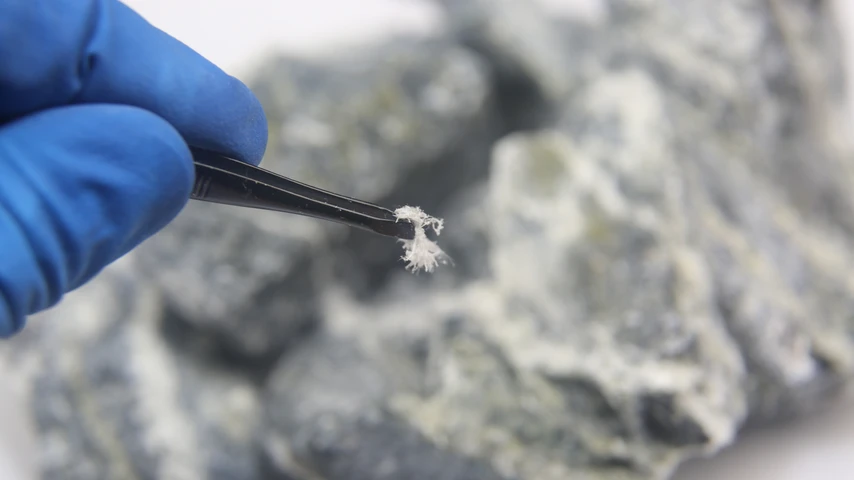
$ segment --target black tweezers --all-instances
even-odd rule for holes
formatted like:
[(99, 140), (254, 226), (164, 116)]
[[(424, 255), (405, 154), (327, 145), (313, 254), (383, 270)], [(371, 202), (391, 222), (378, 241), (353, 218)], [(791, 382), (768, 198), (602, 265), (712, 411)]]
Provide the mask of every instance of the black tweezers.
[(191, 148), (195, 166), (195, 182), (189, 198), (208, 202), (269, 210), (311, 217), (340, 223), (386, 236), (402, 239), (413, 239), (415, 231), (411, 222), (398, 220), (392, 211), (383, 207), (316, 188), (232, 158), (203, 149)]

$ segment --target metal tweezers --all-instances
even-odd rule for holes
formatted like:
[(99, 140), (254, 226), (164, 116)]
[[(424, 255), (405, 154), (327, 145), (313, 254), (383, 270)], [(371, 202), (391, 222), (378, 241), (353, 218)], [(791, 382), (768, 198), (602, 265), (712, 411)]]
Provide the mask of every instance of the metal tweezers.
[(414, 239), (415, 228), (409, 221), (399, 220), (390, 209), (316, 188), (235, 159), (203, 149), (191, 148), (195, 166), (195, 180), (190, 198), (201, 201), (282, 212), (331, 221), (390, 237), (402, 239)]

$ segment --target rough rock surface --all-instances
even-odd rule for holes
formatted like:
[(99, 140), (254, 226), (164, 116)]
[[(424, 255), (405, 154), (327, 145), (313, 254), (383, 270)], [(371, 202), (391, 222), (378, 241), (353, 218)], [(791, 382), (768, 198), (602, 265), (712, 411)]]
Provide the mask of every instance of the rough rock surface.
[(260, 465), (255, 442), (259, 407), (257, 387), (242, 374), (193, 354), (193, 347), (173, 348), (162, 333), (161, 301), (154, 286), (140, 283), (124, 261), (106, 270), (89, 284), (67, 297), (61, 306), (37, 319), (41, 334), (18, 352), (13, 361), (23, 370), (28, 392), (27, 404), (32, 405), (31, 420), (38, 434), (39, 462), (44, 480), (171, 479), (260, 479)]
[[(322, 336), (303, 344), (290, 361), (286, 361), (271, 382), (266, 402), (268, 406), (267, 428), (264, 438), (265, 454), (276, 470), (298, 478), (341, 478), (365, 480), (386, 478), (429, 479), (441, 478), (502, 479), (485, 461), (469, 458), (437, 445), (404, 420), (382, 406), (390, 393), (389, 385), (394, 375), (404, 373), (395, 368), (385, 369), (373, 363), (351, 341)], [(418, 374), (414, 369), (406, 373)]]
[[(449, 17), (446, 33), (322, 61), (274, 60), (257, 75), (253, 86), (268, 109), (272, 135), (265, 166), (308, 183), (392, 206), (408, 202), (447, 220), (440, 242), (457, 265), (414, 277), (397, 261), (400, 249), (393, 242), (304, 219), (196, 204), (130, 259), (145, 276), (104, 276), (30, 328), (12, 353), (30, 371), (33, 412), (47, 478), (130, 478), (421, 479), (665, 479), (687, 458), (711, 454), (733, 443), (743, 429), (817, 409), (854, 373), (854, 228), (853, 163), (837, 40), (826, 2), (611, 0), (600, 24), (556, 19), (523, 0), (442, 2)], [(222, 350), (264, 362), (237, 362)]]
[(571, 91), (579, 77), (573, 70), (581, 62), (562, 40), (572, 35), (568, 34), (562, 39), (559, 27), (549, 19), (550, 15), (534, 2), (521, 2), (517, 0), (433, 0), (445, 10), (450, 30), (460, 43), (470, 48), (487, 60), (494, 76), (496, 93), (503, 100), (501, 104), (509, 127), (515, 129), (529, 128), (549, 120), (556, 106)]
[[(358, 431), (365, 425), (397, 424), (401, 419), (446, 452), (483, 462), (505, 478), (666, 478), (685, 457), (712, 453), (734, 441), (740, 428), (817, 408), (852, 373), (852, 251), (843, 243), (849, 235), (844, 213), (851, 196), (840, 193), (850, 167), (842, 160), (851, 147), (839, 137), (841, 100), (833, 46), (823, 9), (806, 10), (796, 2), (772, 2), (764, 8), (752, 2), (703, 3), (613, 2), (611, 22), (598, 32), (586, 25), (597, 62), (589, 62), (590, 52), (580, 53), (571, 93), (551, 97), (563, 114), (551, 125), (506, 137), (496, 144), (480, 218), (489, 220), (469, 230), (486, 233), (471, 254), (488, 251), (489, 266), (479, 280), (460, 288), (418, 290), (401, 277), (378, 303), (366, 306), (339, 296), (327, 301), (326, 331), (332, 338), (283, 360), (270, 379), (266, 444), (289, 473), (305, 468), (324, 478), (348, 478), (346, 474), (317, 470), (319, 454), (308, 439), (324, 438), (323, 458), (357, 472), (366, 452), (325, 431)], [(492, 50), (504, 52), (518, 75), (548, 79), (522, 56), (501, 47), (499, 20), (502, 9), (464, 1), (468, 16), (486, 8), (469, 44), (496, 63)], [(349, 406), (315, 399), (310, 407), (284, 390), (293, 386), (333, 397), (361, 398)], [(350, 348), (358, 351), (331, 376), (314, 374), (312, 366)], [(821, 59), (810, 67), (812, 79), (829, 84), (803, 84), (802, 48)], [(361, 395), (338, 393), (342, 378), (357, 378)], [(407, 478), (391, 468), (386, 478)]]

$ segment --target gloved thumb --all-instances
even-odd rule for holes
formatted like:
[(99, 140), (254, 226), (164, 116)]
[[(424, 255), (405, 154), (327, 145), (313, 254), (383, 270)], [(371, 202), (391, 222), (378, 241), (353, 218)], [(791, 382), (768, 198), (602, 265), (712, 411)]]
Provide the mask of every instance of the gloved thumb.
[(0, 127), (0, 336), (7, 337), (21, 330), (26, 316), (52, 306), (66, 293), (85, 283), (106, 266), (123, 255), (171, 221), (187, 201), (194, 177), (191, 153), (179, 133), (166, 121), (149, 112), (135, 107), (112, 105), (79, 105), (52, 109), (37, 113)]

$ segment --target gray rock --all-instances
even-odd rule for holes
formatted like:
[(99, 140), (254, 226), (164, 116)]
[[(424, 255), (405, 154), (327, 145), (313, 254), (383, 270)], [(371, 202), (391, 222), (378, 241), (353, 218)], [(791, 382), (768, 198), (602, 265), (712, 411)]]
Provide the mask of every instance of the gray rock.
[(30, 368), (18, 373), (26, 376), (28, 412), (38, 440), (40, 473), (44, 479), (104, 479), (127, 478), (156, 479), (253, 479), (261, 477), (254, 438), (258, 412), (256, 387), (239, 374), (205, 363), (183, 351), (173, 351), (159, 332), (159, 300), (156, 290), (141, 283), (122, 268), (112, 267), (66, 299), (61, 306), (38, 319), (41, 334), (30, 342)]
[[(619, 340), (608, 339), (606, 333), (574, 337), (566, 328), (563, 335), (551, 335), (544, 322), (560, 322), (517, 301), (509, 302), (500, 283), (486, 282), (459, 289), (421, 293), (404, 284), (384, 298), (381, 308), (365, 306), (334, 296), (327, 301), (328, 332), (284, 359), (269, 380), (266, 398), (265, 449), (282, 471), (298, 478), (350, 478), (325, 468), (337, 464), (350, 471), (383, 464), (395, 466), (409, 458), (433, 458), (437, 449), (447, 456), (443, 478), (649, 478), (662, 475), (686, 452), (697, 451), (734, 433), (727, 409), (743, 410), (743, 402), (726, 397), (734, 387), (726, 382), (728, 369), (739, 370), (737, 351), (730, 345), (720, 345), (712, 339), (688, 340), (660, 340), (653, 331), (628, 332)], [(707, 376), (706, 366), (716, 362), (714, 347), (727, 350), (734, 366), (722, 361), (712, 366), (722, 373)], [(388, 468), (378, 478), (422, 478), (412, 471)], [(625, 345), (631, 356), (611, 363), (615, 349)], [(372, 449), (377, 435), (385, 445), (399, 446)], [(370, 436), (371, 442), (348, 441), (358, 435)], [(715, 331), (715, 326), (696, 325), (694, 329)], [(470, 470), (459, 467), (460, 461), (479, 467)], [(421, 465), (429, 479), (435, 472)], [(585, 329), (581, 318), (576, 328)]]
[(451, 32), (462, 43), (484, 57), (490, 65), (497, 94), (502, 100), (503, 114), (510, 129), (531, 128), (549, 119), (554, 107), (571, 91), (579, 75), (574, 71), (579, 62), (562, 42), (562, 36), (557, 24), (551, 20), (549, 14), (534, 2), (514, 0), (435, 0), (445, 11)]
[(486, 181), (470, 187), (452, 199), (443, 218), (444, 224), (442, 235), (437, 238), (445, 252), (449, 255), (451, 262), (449, 266), (437, 270), (431, 274), (435, 284), (443, 284), (454, 283), (462, 285), (472, 280), (485, 278), (490, 275), (489, 252), (490, 252), (489, 217), (483, 214), (488, 205)]
[[(275, 473), (296, 478), (315, 478), (351, 480), (394, 479), (403, 478), (415, 480), (440, 478), (473, 480), (488, 479), (500, 480), (504, 478), (483, 462), (436, 445), (390, 411), (382, 407), (384, 398), (389, 394), (386, 376), (381, 373), (382, 368), (361, 352), (357, 345), (328, 336), (323, 336), (302, 346), (278, 368), (270, 379), (263, 440), (265, 452)], [(386, 366), (386, 370), (401, 371), (392, 366)]]
[[(491, 94), (485, 65), (472, 53), (441, 37), (419, 38), (401, 37), (382, 44), (342, 54), (330, 55), (309, 61), (285, 57), (272, 59), (258, 70), (250, 84), (265, 107), (272, 132), (263, 166), (271, 170), (322, 188), (358, 198), (380, 199), (395, 194), (415, 171), (439, 171), (455, 160), (444, 157), (450, 147), (463, 142), (476, 142), (481, 129), (490, 125), (486, 116), (491, 108)], [(421, 189), (443, 186), (426, 184)]]
[[(393, 207), (405, 204), (418, 205), (431, 213), (442, 207), (448, 197), (486, 173), (490, 143), (497, 135), (491, 114), (491, 94), (484, 66), (473, 54), (441, 38), (403, 39), (387, 44), (314, 61), (285, 58), (271, 60), (250, 83), (265, 107), (270, 125), (270, 142), (262, 167), (327, 190)], [(168, 227), (139, 250), (140, 267), (159, 284), (174, 316), (203, 333), (213, 334), (227, 350), (253, 359), (275, 357), (317, 321), (317, 283), (336, 277), (367, 293), (383, 282), (388, 273), (403, 269), (401, 246), (388, 239), (294, 216), (212, 205), (192, 204)]]
[[(378, 468), (385, 458), (366, 444), (346, 442), (361, 432), (383, 431), (383, 445), (417, 446), (428, 457), (436, 449), (474, 462), (505, 478), (664, 479), (686, 458), (712, 454), (733, 443), (744, 428), (816, 409), (854, 373), (854, 323), (850, 314), (854, 292), (849, 226), (843, 220), (850, 197), (840, 187), (848, 180), (850, 143), (835, 133), (843, 130), (833, 105), (842, 104), (839, 87), (812, 89), (784, 87), (804, 75), (793, 59), (801, 48), (822, 54), (812, 68), (818, 78), (835, 78), (839, 72), (831, 37), (818, 33), (829, 14), (821, 8), (803, 9), (795, 2), (775, 2), (779, 10), (749, 2), (655, 2), (613, 1), (610, 18), (595, 35), (604, 41), (589, 46), (599, 60), (581, 72), (560, 108), (564, 113), (551, 127), (507, 136), (495, 146), (486, 196), (475, 194), (464, 217), (480, 219), (479, 227), (462, 222), (461, 251), (486, 251), (490, 264), (473, 281), (426, 284), (402, 275), (369, 304), (332, 290), (321, 301), (326, 322), (322, 339), (282, 362), (272, 375), (266, 401), (265, 448), (283, 469), (298, 478), (339, 478), (337, 466)], [(801, 33), (780, 35), (783, 18), (796, 18)], [(812, 116), (804, 105), (817, 103), (827, 115)], [(381, 478), (410, 478), (392, 468)], [(818, 171), (796, 182), (797, 171)], [(470, 240), (483, 231), (484, 242)]]
[[(576, 448), (595, 463), (610, 459), (632, 474), (664, 479), (683, 457), (715, 451), (731, 442), (748, 410), (742, 386), (746, 368), (717, 307), (713, 279), (701, 251), (688, 242), (663, 202), (645, 203), (643, 196), (628, 196), (632, 186), (626, 187), (582, 146), (560, 131), (547, 131), (509, 137), (497, 145), (492, 181), (493, 231), (493, 267), (504, 314), (488, 322), (510, 364), (557, 390), (556, 396), (563, 399), (552, 416), (577, 418), (576, 429), (586, 433)], [(659, 177), (658, 192), (666, 192), (666, 183), (680, 179), (667, 176), (671, 166), (665, 161), (656, 166), (659, 157), (640, 156), (636, 187), (653, 187), (648, 180)], [(641, 76), (615, 74), (609, 81), (627, 90), (646, 83)], [(631, 130), (640, 125), (621, 124), (621, 138), (643, 138)], [(585, 462), (569, 458), (564, 468), (585, 467)], [(619, 119), (619, 108), (610, 115)], [(653, 116), (650, 126), (660, 124)]]
[(170, 320), (192, 327), (193, 334), (210, 336), (227, 352), (254, 359), (273, 357), (318, 322), (313, 260), (323, 255), (325, 239), (322, 226), (305, 218), (283, 218), (283, 214), (196, 202), (191, 202), (173, 223), (141, 247), (132, 257), (138, 263), (140, 272), (156, 284), (164, 297)]
[[(839, 137), (847, 126), (840, 106), (846, 104), (839, 82), (839, 58), (829, 13), (822, 8), (809, 10), (800, 2), (772, 2), (762, 9), (751, 2), (730, 2), (709, 8), (693, 3), (665, 9), (641, 2), (618, 2), (623, 39), (612, 39), (613, 69), (581, 92), (567, 106), (562, 125), (577, 147), (599, 163), (633, 205), (644, 205), (662, 213), (681, 239), (705, 257), (714, 287), (715, 302), (734, 341), (740, 346), (749, 373), (744, 382), (750, 405), (749, 423), (761, 423), (822, 406), (820, 401), (835, 390), (852, 369), (850, 308), (853, 291), (847, 278), (853, 252), (842, 243), (851, 236), (845, 212), (852, 197), (844, 192), (852, 143)], [(719, 42), (724, 37), (740, 41)]]

